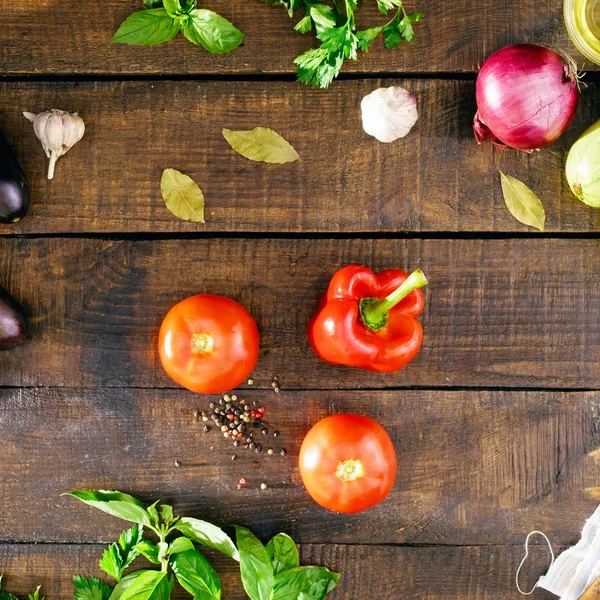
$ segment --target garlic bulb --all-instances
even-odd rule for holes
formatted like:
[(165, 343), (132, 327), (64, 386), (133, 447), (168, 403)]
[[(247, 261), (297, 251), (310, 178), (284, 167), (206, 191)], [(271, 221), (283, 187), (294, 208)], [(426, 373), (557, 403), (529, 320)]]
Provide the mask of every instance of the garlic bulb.
[(378, 89), (363, 98), (361, 104), (363, 127), (366, 133), (373, 136), (381, 142), (389, 143), (407, 135), (418, 119), (416, 100), (407, 90), (401, 87), (390, 87)]
[(85, 123), (77, 113), (71, 114), (67, 112), (54, 109), (52, 111), (44, 112), (37, 115), (27, 112), (23, 113), (26, 118), (33, 122), (35, 134), (41, 142), (47, 156), (50, 160), (48, 172), (48, 180), (53, 179), (55, 166), (57, 159), (65, 154), (76, 143), (83, 137), (85, 130)]

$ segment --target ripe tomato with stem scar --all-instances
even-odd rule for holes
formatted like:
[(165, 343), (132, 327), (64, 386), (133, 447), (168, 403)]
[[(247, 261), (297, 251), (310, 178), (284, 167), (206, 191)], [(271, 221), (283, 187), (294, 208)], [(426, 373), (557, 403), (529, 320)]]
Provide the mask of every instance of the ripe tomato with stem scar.
[(365, 510), (377, 504), (387, 496), (393, 487), (397, 469), (397, 458), (391, 439), (383, 427), (370, 418), (349, 414), (340, 414), (327, 417), (318, 422), (309, 432), (303, 442), (300, 452), (299, 463), (301, 476), (306, 489), (315, 501), (327, 509), (342, 513), (353, 513)]
[(187, 298), (172, 308), (163, 321), (159, 335), (159, 353), (162, 365), (169, 376), (184, 387), (192, 391), (205, 394), (212, 394), (226, 392), (238, 386), (248, 377), (257, 362), (259, 351), (259, 335), (255, 321), (244, 307), (232, 299), (222, 296), (202, 294)]

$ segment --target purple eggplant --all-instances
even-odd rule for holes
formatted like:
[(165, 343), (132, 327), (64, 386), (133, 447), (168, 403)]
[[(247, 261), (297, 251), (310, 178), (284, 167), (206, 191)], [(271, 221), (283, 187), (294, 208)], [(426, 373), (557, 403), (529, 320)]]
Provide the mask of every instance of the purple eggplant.
[(27, 335), (27, 319), (22, 307), (7, 291), (0, 287), (0, 351), (9, 350), (18, 346), (24, 342)]
[(27, 213), (29, 206), (29, 187), (26, 178), (17, 160), (3, 135), (0, 132), (0, 223), (11, 224), (20, 221)]

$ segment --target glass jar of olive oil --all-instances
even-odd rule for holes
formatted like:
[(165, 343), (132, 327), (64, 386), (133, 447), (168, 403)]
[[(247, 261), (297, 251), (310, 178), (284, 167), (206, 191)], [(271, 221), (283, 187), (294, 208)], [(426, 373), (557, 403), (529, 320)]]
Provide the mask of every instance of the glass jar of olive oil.
[(565, 0), (564, 5), (564, 14), (567, 27), (570, 36), (575, 45), (584, 56), (595, 63), (600, 65), (600, 0)]

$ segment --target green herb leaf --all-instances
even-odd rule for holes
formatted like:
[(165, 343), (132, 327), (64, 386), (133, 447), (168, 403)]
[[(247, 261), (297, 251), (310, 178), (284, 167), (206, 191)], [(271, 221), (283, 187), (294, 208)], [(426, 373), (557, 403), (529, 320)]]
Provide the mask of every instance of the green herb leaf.
[(119, 547), (116, 543), (113, 543), (105, 550), (99, 562), (99, 568), (118, 582), (122, 576), (122, 569), (123, 565)]
[(414, 43), (414, 31), (412, 25), (413, 22), (419, 22), (422, 17), (422, 13), (416, 12), (409, 15), (405, 15), (400, 21), (398, 25), (399, 31), (404, 40), (408, 43)]
[[(34, 592), (33, 594), (28, 594), (28, 600), (40, 600), (40, 592), (41, 586), (38, 586)], [(41, 600), (45, 600), (46, 599), (42, 596)]]
[(275, 577), (273, 600), (321, 600), (332, 590), (336, 587), (341, 577), (339, 573), (334, 573), (323, 567), (311, 566), (306, 567), (298, 567), (281, 573)]
[(291, 537), (282, 532), (271, 539), (268, 543), (266, 547), (268, 553), (272, 564), (275, 575), (287, 570), (295, 568), (299, 566), (299, 556), (297, 546)]
[(383, 34), (384, 42), (386, 49), (392, 49), (401, 45), (402, 43), (402, 39), (397, 20), (384, 26), (383, 30)]
[(227, 20), (213, 11), (202, 9), (195, 9), (189, 13), (190, 18), (187, 24), (182, 31), (186, 38), (191, 42), (202, 47), (213, 54), (221, 54), (229, 52), (235, 49), (243, 42), (244, 34), (236, 28)]
[(364, 52), (368, 52), (369, 48), (372, 43), (383, 30), (383, 27), (372, 27), (365, 30), (358, 31), (356, 35), (358, 40), (358, 48)]
[(135, 547), (138, 544), (142, 541), (143, 531), (143, 527), (140, 527), (136, 524), (131, 528), (122, 532), (119, 538), (119, 545), (121, 549), (122, 565), (123, 570), (130, 566), (135, 559), (139, 554)]
[(147, 559), (154, 564), (160, 564), (159, 555), (159, 550), (157, 546), (146, 540), (141, 540), (135, 547), (136, 551), (143, 555)]
[(182, 15), (186, 14), (187, 11), (185, 9), (182, 2), (179, 0), (163, 0), (163, 5), (169, 16), (175, 18)]
[(134, 13), (125, 20), (112, 38), (112, 42), (122, 43), (132, 45), (141, 45), (145, 46), (159, 44), (169, 41), (175, 37), (179, 30), (179, 25), (167, 12), (164, 8), (157, 8), (155, 9), (148, 9)]
[(150, 525), (150, 518), (143, 504), (135, 498), (129, 495), (117, 491), (95, 490), (75, 490), (62, 495), (71, 495), (87, 504), (116, 517), (143, 525)]
[(181, 586), (193, 596), (195, 600), (220, 600), (221, 596), (221, 585), (219, 577), (205, 557), (199, 552), (195, 550), (188, 550), (174, 556), (171, 561), (171, 565), (177, 579)]
[(163, 0), (143, 0), (143, 5), (145, 9), (150, 9), (159, 8), (163, 6)]
[(164, 523), (168, 525), (169, 525), (175, 520), (173, 512), (173, 508), (169, 505), (163, 505), (165, 504), (161, 505), (161, 517)]
[(401, 0), (377, 0), (378, 10), (383, 14), (387, 14), (387, 12), (393, 9), (396, 9), (402, 5)]
[(96, 578), (92, 577), (88, 578), (80, 576), (73, 577), (74, 591), (74, 596), (75, 600), (108, 600), (112, 592), (111, 588), (105, 583)]
[(170, 211), (180, 219), (188, 221), (205, 223), (204, 213), (205, 205), (204, 195), (198, 185), (189, 177), (174, 169), (165, 169), (161, 179), (161, 190), (165, 204)]
[(543, 205), (537, 196), (524, 184), (517, 179), (500, 172), (502, 189), (505, 202), (508, 209), (515, 219), (522, 223), (544, 231), (545, 221), (545, 213)]
[(296, 161), (300, 158), (294, 147), (280, 135), (271, 129), (263, 127), (257, 127), (253, 129), (245, 131), (234, 131), (227, 129), (222, 130), (223, 135), (232, 148), (237, 152), (249, 160), (258, 161), (276, 164), (282, 164)]
[(332, 28), (336, 26), (336, 14), (332, 8), (325, 4), (315, 4), (310, 6), (310, 16), (315, 23), (320, 28)]
[(120, 597), (121, 600), (169, 600), (171, 588), (167, 575), (167, 573), (159, 571), (145, 571), (134, 580), (124, 591)]
[(145, 573), (150, 573), (155, 571), (148, 570), (143, 569), (135, 571), (124, 576), (118, 584), (114, 588), (108, 600), (120, 600), (121, 597), (134, 582)]
[(310, 15), (306, 15), (295, 25), (294, 29), (302, 33), (306, 33), (312, 30), (312, 20)]
[(152, 524), (156, 527), (158, 527), (160, 523), (160, 519), (156, 507), (158, 503), (158, 500), (151, 505), (147, 507), (147, 511), (150, 517)]
[(273, 567), (268, 552), (261, 542), (247, 529), (236, 525), (237, 543), (240, 555), (240, 563), (241, 575), (244, 588), (251, 600), (273, 600), (273, 587), (275, 581)]
[(239, 562), (239, 554), (237, 549), (231, 538), (220, 528), (208, 522), (188, 517), (183, 517), (175, 524), (174, 529), (179, 531), (194, 542), (217, 550)]
[(170, 545), (168, 549), (168, 554), (172, 555), (194, 549), (192, 541), (185, 537), (179, 537), (174, 540)]

